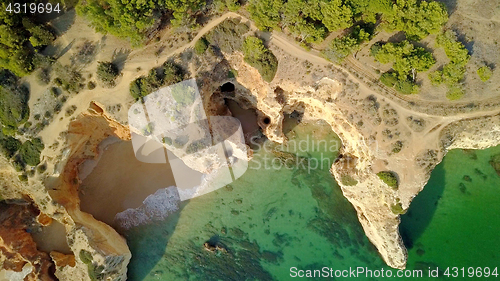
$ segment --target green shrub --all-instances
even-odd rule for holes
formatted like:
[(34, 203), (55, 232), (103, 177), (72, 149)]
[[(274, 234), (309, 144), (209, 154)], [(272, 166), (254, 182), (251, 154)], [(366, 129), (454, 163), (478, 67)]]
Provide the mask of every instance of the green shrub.
[(119, 70), (117, 66), (111, 62), (98, 62), (97, 73), (97, 77), (105, 84), (109, 86), (114, 86), (116, 77), (119, 75)]
[(394, 189), (398, 189), (398, 185), (399, 185), (396, 173), (395, 173), (391, 171), (382, 171), (378, 173), (377, 172), (377, 176), (385, 183), (390, 187), (391, 187)]
[(226, 19), (211, 31), (207, 33), (205, 37), (209, 44), (219, 47), (223, 52), (228, 53), (233, 53), (234, 51), (241, 50), (243, 42), (243, 34), (249, 31), (249, 27), (245, 24), (240, 22), (240, 19)]
[(163, 139), (163, 143), (167, 144), (168, 145), (172, 145), (172, 139), (168, 137), (164, 137)]
[(155, 91), (161, 87), (165, 85), (169, 85), (181, 82), (184, 75), (182, 69), (178, 66), (169, 62), (165, 62), (163, 65), (157, 68), (151, 69), (147, 76), (142, 76), (138, 78), (131, 82), (129, 90), (131, 95), (134, 99), (138, 100), (142, 98)]
[(391, 205), (391, 209), (394, 214), (399, 215), (405, 214), (406, 212), (403, 208), (401, 203), (399, 203)]
[(54, 70), (57, 76), (54, 82), (57, 86), (59, 86), (64, 90), (71, 93), (77, 93), (84, 88), (84, 79), (81, 74), (74, 66), (68, 65), (64, 66), (59, 63), (54, 63)]
[(415, 46), (406, 40), (399, 43), (393, 43), (377, 44), (373, 46), (371, 52), (375, 57), (376, 60), (384, 64), (393, 63), (393, 70), (397, 73), (399, 81), (404, 81), (409, 79), (413, 80), (413, 72), (419, 72), (426, 71), (435, 64), (435, 60), (431, 53), (426, 51), (424, 48)]
[(477, 70), (477, 73), (481, 80), (484, 82), (488, 81), (491, 77), (493, 73), (491, 69), (487, 66), (483, 66)]
[(47, 68), (41, 68), (40, 70), (36, 72), (36, 76), (38, 80), (41, 84), (45, 85), (49, 84), (51, 79), (50, 76), (50, 70)]
[(89, 81), (87, 84), (87, 88), (90, 90), (92, 90), (96, 88), (96, 84), (92, 81)]
[(80, 260), (85, 264), (91, 264), (93, 262), (93, 258), (91, 253), (89, 251), (82, 249), (81, 251), (80, 249), (79, 256)]
[(335, 38), (331, 43), (329, 47), (323, 51), (323, 55), (329, 60), (333, 62), (340, 63), (355, 50), (360, 47), (356, 39), (349, 36), (344, 36), (340, 38)]
[(354, 179), (349, 175), (342, 175), (340, 181), (341, 179), (341, 183), (346, 186), (353, 186), (358, 184), (358, 181)]
[(21, 146), (19, 151), (21, 158), (23, 162), (31, 166), (37, 166), (40, 162), (40, 156), (41, 152), (44, 148), (43, 144), (39, 138), (37, 138), (30, 141), (25, 141)]
[(57, 98), (61, 93), (57, 87), (51, 87), (50, 90), (49, 90), (52, 95), (52, 96)]
[(21, 156), (17, 155), (12, 163), (12, 164), (14, 168), (17, 172), (24, 172), (26, 167), (26, 165), (20, 157)]
[(19, 149), (20, 149), (21, 145), (21, 141), (20, 141), (15, 138), (9, 136), (7, 137), (2, 137), (0, 140), (0, 148), (3, 155), (8, 158), (12, 158)]
[(399, 92), (406, 95), (419, 93), (418, 92), (418, 85), (417, 85), (410, 81), (406, 80), (404, 81), (398, 81), (395, 86), (395, 89)]
[(253, 36), (250, 36), (245, 39), (243, 46), (244, 60), (249, 64), (257, 69), (265, 81), (270, 82), (274, 79), (278, 66), (278, 61), (272, 52), (265, 47), (261, 39)]
[(17, 128), (28, 119), (29, 115), (29, 105), (28, 107), (29, 89), (22, 85), (17, 77), (9, 71), (0, 69), (0, 123), (5, 127)]
[(386, 72), (381, 75), (380, 82), (389, 87), (394, 87), (398, 81), (398, 80), (395, 73), (391, 72)]
[(465, 94), (464, 90), (461, 88), (457, 86), (451, 86), (453, 87), (449, 88), (446, 94), (446, 97), (450, 100), (452, 101), (461, 99)]
[(154, 130), (155, 126), (153, 122), (149, 122), (145, 127), (146, 128), (143, 128), (142, 132), (144, 136), (148, 136), (152, 134)]
[(200, 55), (204, 53), (207, 49), (209, 45), (209, 44), (205, 37), (201, 37), (195, 44), (194, 49), (196, 53), (196, 54)]
[(235, 78), (239, 75), (238, 74), (237, 70), (233, 69), (232, 69), (228, 71), (228, 78)]
[(47, 164), (45, 163), (43, 164), (41, 164), (37, 166), (37, 172), (40, 174), (44, 173), (47, 169)]
[(177, 103), (183, 106), (187, 106), (192, 104), (195, 100), (197, 94), (195, 89), (193, 87), (180, 83), (182, 84), (177, 84), (172, 86), (171, 88), (171, 92), (172, 96)]
[(23, 182), (27, 182), (28, 181), (28, 177), (27, 174), (24, 173), (18, 176), (19, 180)]

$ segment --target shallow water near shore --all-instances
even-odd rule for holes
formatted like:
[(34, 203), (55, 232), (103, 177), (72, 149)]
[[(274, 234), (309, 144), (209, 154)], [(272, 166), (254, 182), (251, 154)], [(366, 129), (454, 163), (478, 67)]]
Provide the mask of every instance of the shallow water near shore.
[[(338, 138), (324, 122), (313, 122), (295, 127), (288, 135), (291, 141), (288, 148), (271, 144), (256, 150), (247, 172), (233, 183), (214, 192), (182, 203), (179, 211), (165, 220), (131, 229), (125, 233), (132, 255), (128, 276), (128, 280), (291, 280), (290, 268), (319, 270), (324, 266), (342, 270), (351, 267), (367, 267), (373, 270), (388, 269), (362, 230), (352, 206), (343, 196), (329, 169), (336, 156), (339, 142)], [(500, 243), (497, 238), (500, 231), (500, 198), (498, 191), (500, 179), (488, 162), (492, 154), (500, 153), (500, 146), (486, 150), (465, 153), (461, 150), (451, 151), (433, 173), (430, 181), (424, 190), (414, 201), (407, 215), (403, 217), (401, 230), (409, 247), (408, 269), (423, 269), (426, 277), (428, 267), (467, 266), (500, 266)], [(204, 249), (204, 242), (226, 249), (213, 253)], [(300, 147), (300, 151), (293, 151), (291, 144), (302, 140), (309, 145)], [(357, 280), (382, 280), (377, 278), (358, 277)], [(326, 278), (308, 278), (307, 280), (334, 280)], [(327, 140), (326, 146), (316, 140)], [(418, 278), (422, 280), (437, 278)]]

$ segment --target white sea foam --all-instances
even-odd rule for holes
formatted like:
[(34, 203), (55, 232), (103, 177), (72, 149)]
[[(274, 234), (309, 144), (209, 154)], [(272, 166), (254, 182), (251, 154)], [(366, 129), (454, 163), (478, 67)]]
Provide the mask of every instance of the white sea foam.
[(148, 223), (165, 219), (169, 215), (179, 209), (180, 198), (176, 186), (172, 186), (167, 188), (157, 190), (155, 193), (148, 196), (140, 207), (133, 209), (128, 209), (115, 215), (115, 221), (117, 221), (119, 225), (125, 229), (129, 229), (136, 226), (143, 225)]

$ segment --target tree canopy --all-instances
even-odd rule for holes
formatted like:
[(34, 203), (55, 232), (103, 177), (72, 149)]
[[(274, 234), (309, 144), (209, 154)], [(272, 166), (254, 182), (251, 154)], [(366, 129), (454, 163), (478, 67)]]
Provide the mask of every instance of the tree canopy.
[(448, 15), (445, 7), (443, 4), (433, 1), (409, 0), (396, 0), (392, 10), (384, 13), (383, 18), (389, 30), (397, 30), (404, 31), (409, 38), (416, 39), (421, 39), (430, 34), (435, 34), (441, 31), (442, 26), (448, 21)]
[(243, 46), (244, 60), (249, 64), (257, 69), (265, 81), (270, 82), (272, 81), (276, 73), (278, 65), (278, 61), (272, 52), (265, 47), (261, 39), (253, 36), (249, 36), (244, 40)]
[(77, 12), (87, 18), (98, 32), (109, 33), (121, 38), (129, 38), (133, 45), (141, 45), (145, 40), (147, 33), (154, 27), (158, 25), (163, 14), (172, 13), (171, 23), (175, 26), (190, 25), (192, 14), (201, 8), (206, 2), (202, 0), (175, 0), (153, 1), (131, 0), (127, 1), (113, 0), (104, 1), (96, 0), (88, 0), (86, 1), (80, 1), (76, 8)]
[(453, 31), (449, 30), (438, 35), (436, 39), (436, 46), (444, 49), (446, 54), (450, 61), (449, 63), (443, 66), (441, 70), (437, 70), (429, 74), (429, 79), (435, 86), (443, 83), (448, 87), (447, 97), (451, 100), (456, 100), (460, 98), (465, 94), (460, 83), (464, 78), (466, 71), (466, 66), (470, 59), (468, 51), (462, 43), (457, 40), (457, 36)]
[(97, 77), (102, 81), (108, 86), (114, 86), (116, 77), (119, 75), (119, 70), (117, 66), (111, 62), (100, 62), (98, 63), (97, 72)]
[(35, 69), (33, 61), (38, 48), (42, 47), (49, 44), (53, 41), (54, 36), (47, 28), (44, 24), (35, 24), (31, 21), (30, 17), (6, 11), (8, 2), (3, 1), (0, 4), (0, 68), (8, 69), (18, 76), (25, 76)]
[(5, 128), (10, 128), (11, 130), (16, 130), (19, 125), (26, 121), (29, 115), (29, 108), (28, 103), (29, 95), (29, 91), (26, 87), (21, 85), (18, 78), (8, 70), (0, 70), (0, 123)]
[(373, 47), (372, 53), (378, 61), (385, 64), (388, 63), (393, 63), (393, 69), (398, 75), (399, 80), (407, 80), (409, 75), (417, 72), (425, 71), (435, 64), (435, 60), (431, 53), (420, 47), (416, 47), (408, 41), (404, 41), (399, 43), (386, 43), (378, 47)]

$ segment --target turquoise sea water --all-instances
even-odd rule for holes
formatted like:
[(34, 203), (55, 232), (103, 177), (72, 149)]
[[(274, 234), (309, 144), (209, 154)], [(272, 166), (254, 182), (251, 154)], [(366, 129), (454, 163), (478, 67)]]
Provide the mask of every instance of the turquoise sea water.
[[(290, 268), (306, 269), (320, 269), (325, 266), (342, 270), (351, 267), (367, 267), (374, 270), (387, 269), (376, 250), (367, 239), (349, 202), (344, 198), (329, 169), (337, 154), (338, 139), (325, 123), (316, 122), (297, 126), (288, 134), (291, 142), (287, 148), (270, 144), (257, 150), (247, 172), (230, 185), (204, 196), (182, 203), (180, 211), (163, 221), (129, 230), (126, 235), (133, 256), (129, 268), (129, 280), (295, 280), (290, 275)], [(500, 266), (500, 242), (497, 237), (500, 232), (500, 195), (498, 191), (500, 179), (488, 162), (492, 154), (500, 153), (500, 146), (488, 150), (466, 153), (460, 150), (450, 152), (433, 173), (431, 180), (424, 190), (414, 201), (407, 215), (403, 217), (401, 229), (409, 249), (409, 269), (422, 268), (427, 276), (427, 268), (461, 266)], [(213, 253), (204, 249), (203, 244), (208, 241), (227, 250)], [(305, 139), (300, 151), (294, 151), (291, 144)], [(340, 280), (348, 278), (307, 278), (307, 280)], [(379, 280), (383, 278), (360, 278), (356, 280)], [(326, 145), (314, 140), (327, 140)]]

